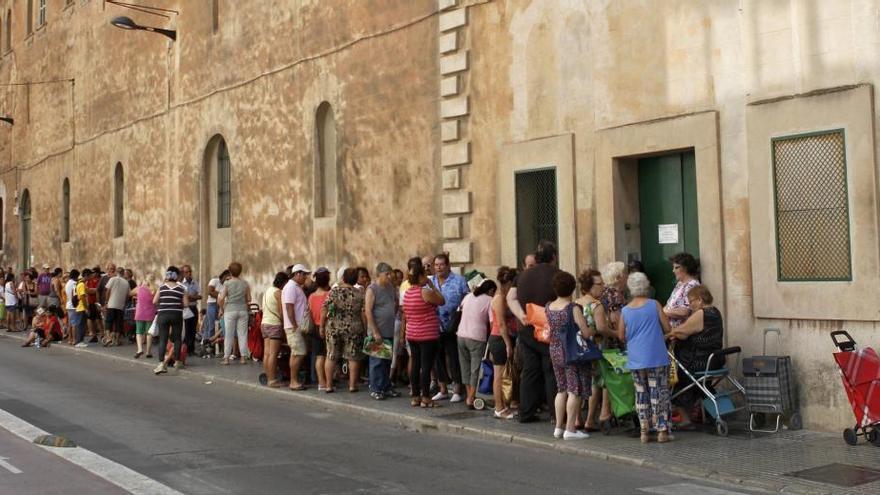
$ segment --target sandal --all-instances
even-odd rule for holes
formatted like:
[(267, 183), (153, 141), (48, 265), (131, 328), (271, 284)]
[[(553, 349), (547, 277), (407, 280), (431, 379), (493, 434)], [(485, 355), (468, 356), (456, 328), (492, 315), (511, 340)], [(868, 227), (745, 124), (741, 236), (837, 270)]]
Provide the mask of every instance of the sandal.
[(283, 383), (281, 380), (276, 379), (267, 383), (267, 386), (271, 388), (279, 388), (281, 387)]
[(228, 365), (230, 364), (230, 360), (227, 358), (222, 358), (219, 364), (222, 365)]
[(411, 406), (414, 407), (419, 407), (421, 403), (420, 399), (417, 397), (415, 397), (411, 399)]
[(438, 408), (442, 407), (441, 405), (433, 400), (425, 400), (421, 401), (421, 408)]

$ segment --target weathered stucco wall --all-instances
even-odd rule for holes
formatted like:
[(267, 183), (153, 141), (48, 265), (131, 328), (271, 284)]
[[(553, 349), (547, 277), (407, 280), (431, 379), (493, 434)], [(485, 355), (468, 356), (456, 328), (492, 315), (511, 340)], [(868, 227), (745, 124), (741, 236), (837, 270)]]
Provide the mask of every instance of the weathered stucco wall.
[[(29, 189), (33, 205), (31, 249), (34, 263), (48, 262), (76, 266), (90, 265), (110, 259), (140, 271), (157, 269), (169, 263), (200, 265), (201, 245), (219, 241), (203, 238), (199, 223), (205, 206), (199, 199), (206, 180), (205, 153), (213, 136), (222, 135), (230, 149), (232, 180), (231, 256), (245, 264), (248, 276), (260, 287), (270, 282), (274, 272), (295, 261), (317, 264), (370, 264), (381, 258), (400, 265), (412, 254), (437, 250), (439, 223), (432, 214), (439, 200), (434, 185), (440, 178), (436, 163), (437, 93), (436, 3), (432, 0), (397, 2), (379, 9), (357, 0), (274, 2), (219, 1), (219, 30), (213, 32), (211, 2), (153, 1), (154, 5), (180, 10), (169, 22), (95, 1), (78, 1), (65, 9), (63, 0), (49, 1), (47, 24), (26, 37), (23, 5), (14, 5), (12, 50), (0, 60), (0, 79), (4, 84), (75, 78), (75, 86), (67, 81), (2, 89), (3, 110), (16, 118), (16, 126), (0, 128), (6, 232), (3, 264), (19, 265), (21, 256), (19, 219), (13, 216), (13, 195)], [(339, 248), (329, 253), (315, 251), (312, 207), (315, 160), (315, 111), (323, 100), (331, 104), (336, 118), (339, 171), (339, 215), (331, 232)], [(120, 238), (112, 238), (113, 170), (118, 161), (125, 170), (125, 234)], [(140, 23), (171, 27), (179, 31), (176, 44), (158, 35), (114, 29), (108, 20), (126, 14)], [(61, 193), (64, 177), (71, 183), (71, 241), (61, 243)]]
[[(876, 321), (825, 321), (793, 315), (787, 319), (757, 318), (752, 303), (752, 254), (771, 251), (751, 244), (750, 207), (767, 208), (767, 200), (750, 197), (749, 165), (757, 153), (749, 153), (747, 109), (749, 103), (840, 86), (865, 83), (875, 86), (880, 72), (876, 24), (880, 18), (880, 2), (869, 0), (825, 2), (815, 0), (685, 1), (634, 0), (589, 2), (508, 0), (485, 3), (470, 1), (471, 107), (474, 164), (470, 178), (483, 193), (476, 198), (472, 224), (482, 229), (475, 248), (475, 264), (490, 270), (502, 263), (502, 244), (515, 242), (515, 231), (500, 229), (500, 219), (513, 205), (513, 198), (494, 196), (509, 145), (573, 132), (576, 192), (573, 204), (560, 204), (560, 208), (575, 209), (577, 224), (559, 226), (576, 232), (578, 269), (607, 263), (611, 258), (598, 250), (596, 225), (611, 214), (597, 199), (617, 193), (605, 189), (611, 178), (597, 176), (603, 169), (611, 173), (612, 163), (602, 163), (597, 138), (610, 129), (647, 153), (675, 149), (666, 141), (642, 142), (644, 124), (708, 111), (717, 115), (717, 174), (721, 194), (710, 202), (718, 205), (720, 249), (703, 263), (717, 268), (722, 277), (710, 288), (723, 295), (728, 343), (744, 346), (744, 355), (760, 353), (763, 327), (781, 327), (783, 335), (778, 352), (792, 354), (800, 381), (799, 392), (806, 423), (815, 428), (835, 429), (851, 423), (851, 414), (832, 359), (829, 331), (846, 327), (864, 344), (878, 345)], [(832, 289), (826, 298), (800, 302), (820, 308), (835, 303)], [(797, 128), (800, 112), (809, 111), (809, 102), (786, 115)], [(874, 161), (857, 160), (848, 166), (876, 168)], [(877, 119), (870, 104), (857, 118)], [(876, 130), (872, 128), (869, 146), (876, 149)], [(853, 301), (852, 305), (874, 306), (870, 301)], [(717, 229), (704, 229), (701, 220), (701, 237)]]

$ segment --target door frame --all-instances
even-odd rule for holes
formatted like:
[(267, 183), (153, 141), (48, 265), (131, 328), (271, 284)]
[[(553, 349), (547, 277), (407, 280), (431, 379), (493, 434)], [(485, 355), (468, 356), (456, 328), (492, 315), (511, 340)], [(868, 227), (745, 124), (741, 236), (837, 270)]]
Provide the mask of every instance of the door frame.
[(574, 134), (560, 135), (502, 145), (498, 170), (498, 189), (496, 209), (499, 221), (498, 238), (502, 264), (509, 266), (518, 267), (521, 261), (517, 259), (516, 226), (516, 210), (510, 203), (515, 197), (515, 173), (546, 169), (556, 169), (556, 190), (558, 233), (559, 267), (564, 270), (575, 273), (577, 268), (577, 255), (575, 213)]
[(600, 265), (619, 259), (624, 260), (622, 237), (623, 230), (616, 207), (623, 193), (620, 189), (620, 166), (646, 156), (674, 153), (689, 149), (694, 149), (696, 165), (698, 224), (702, 281), (709, 287), (720, 310), (726, 315), (726, 293), (724, 239), (718, 134), (718, 111), (707, 111), (681, 116), (675, 116), (599, 130), (596, 152), (595, 202), (597, 257)]

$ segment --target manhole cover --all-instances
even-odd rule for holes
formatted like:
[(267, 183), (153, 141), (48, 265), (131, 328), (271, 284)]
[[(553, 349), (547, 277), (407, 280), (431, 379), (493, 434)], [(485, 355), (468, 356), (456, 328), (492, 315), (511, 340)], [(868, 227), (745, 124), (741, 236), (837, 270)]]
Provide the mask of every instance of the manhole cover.
[(72, 441), (60, 436), (52, 435), (41, 435), (33, 439), (33, 443), (45, 446), (56, 447), (67, 447), (69, 448), (76, 447), (76, 444)]
[(852, 487), (880, 480), (880, 470), (857, 466), (838, 463), (834, 463), (814, 468), (790, 473), (789, 472), (788, 476), (844, 487)]
[(437, 415), (436, 417), (441, 419), (456, 420), (464, 420), (479, 417), (484, 415), (484, 413), (473, 411), (462, 411), (464, 412), (446, 413), (448, 414)]

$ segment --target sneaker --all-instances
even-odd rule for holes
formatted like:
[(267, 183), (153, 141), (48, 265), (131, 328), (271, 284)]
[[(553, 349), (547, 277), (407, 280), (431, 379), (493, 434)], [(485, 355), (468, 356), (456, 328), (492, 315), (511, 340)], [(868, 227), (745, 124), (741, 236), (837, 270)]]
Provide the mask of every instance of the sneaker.
[(461, 402), (464, 400), (462, 396), (459, 394), (455, 393), (450, 400), (451, 403), (456, 403)]
[(174, 364), (174, 368), (178, 370), (185, 368), (185, 365), (180, 361), (176, 361)]
[[(498, 419), (511, 420), (516, 416), (510, 409), (505, 409), (501, 411), (494, 410), (494, 417)], [(555, 432), (554, 435), (555, 437)]]
[(376, 400), (384, 400), (385, 398), (384, 394), (383, 394), (380, 392), (372, 392), (371, 391), (370, 396)]
[(563, 437), (564, 431), (562, 428), (555, 428), (553, 433), (553, 437), (558, 439)]
[(152, 371), (157, 375), (162, 374), (167, 372), (167, 368), (165, 364), (166, 363), (161, 363)]
[(565, 431), (563, 435), (563, 440), (578, 440), (587, 439), (591, 436), (585, 432), (577, 431), (573, 432)]
[(73, 347), (77, 348), (87, 348), (88, 346), (88, 345), (85, 341), (81, 341), (83, 342), (78, 343)]
[(439, 392), (431, 398), (434, 401), (445, 400), (449, 399), (449, 395), (447, 393)]
[(396, 391), (396, 390), (391, 389), (391, 390), (384, 392), (384, 395), (389, 397), (396, 398), (400, 397), (401, 393)]

